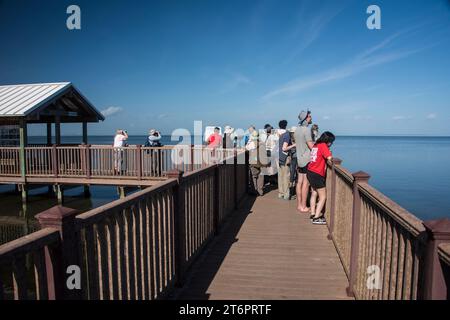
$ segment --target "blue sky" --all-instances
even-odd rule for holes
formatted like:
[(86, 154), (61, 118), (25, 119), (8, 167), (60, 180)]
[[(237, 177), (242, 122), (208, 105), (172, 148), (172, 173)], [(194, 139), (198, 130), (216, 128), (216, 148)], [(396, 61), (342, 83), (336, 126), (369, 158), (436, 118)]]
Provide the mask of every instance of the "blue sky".
[[(46, 1), (0, 0), (0, 84), (70, 81), (100, 110), (107, 110), (107, 121), (89, 127), (91, 134), (112, 134), (115, 128), (124, 128), (133, 134), (145, 134), (148, 128), (155, 127), (169, 135), (174, 128), (193, 129), (193, 120), (202, 120), (205, 125), (231, 125), (237, 128), (247, 128), (251, 123), (261, 127), (266, 123), (277, 124), (283, 117), (295, 126), (299, 111), (307, 107), (313, 111), (313, 120), (324, 130), (330, 130), (337, 134), (362, 135), (396, 134), (433, 135), (450, 135), (450, 0), (386, 1), (343, 0), (315, 1), (212, 1), (190, 0), (172, 1)], [(81, 7), (81, 30), (69, 31), (66, 27), (66, 9), (72, 3)], [(382, 30), (370, 30), (366, 27), (367, 7), (375, 3), (381, 8)], [(80, 126), (68, 126), (62, 129), (65, 134), (81, 134)]]

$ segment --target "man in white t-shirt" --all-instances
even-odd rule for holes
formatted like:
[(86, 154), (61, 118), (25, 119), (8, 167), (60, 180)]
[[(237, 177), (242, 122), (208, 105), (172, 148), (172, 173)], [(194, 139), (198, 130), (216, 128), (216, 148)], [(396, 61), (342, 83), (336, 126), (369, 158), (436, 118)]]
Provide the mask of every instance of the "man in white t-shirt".
[(126, 131), (120, 129), (116, 131), (116, 134), (114, 138), (114, 142), (113, 147), (118, 149), (114, 149), (114, 167), (116, 172), (120, 174), (120, 172), (122, 168), (122, 156), (123, 150), (121, 149), (124, 145), (125, 141), (128, 139), (128, 135)]

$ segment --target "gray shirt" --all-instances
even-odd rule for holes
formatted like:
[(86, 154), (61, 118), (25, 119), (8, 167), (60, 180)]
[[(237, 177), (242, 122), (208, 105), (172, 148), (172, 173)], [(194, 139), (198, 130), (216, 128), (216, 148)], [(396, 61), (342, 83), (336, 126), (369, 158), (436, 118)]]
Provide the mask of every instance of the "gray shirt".
[(297, 161), (298, 167), (305, 167), (310, 161), (310, 150), (306, 142), (313, 142), (311, 135), (311, 129), (304, 125), (298, 127), (294, 135), (296, 143)]

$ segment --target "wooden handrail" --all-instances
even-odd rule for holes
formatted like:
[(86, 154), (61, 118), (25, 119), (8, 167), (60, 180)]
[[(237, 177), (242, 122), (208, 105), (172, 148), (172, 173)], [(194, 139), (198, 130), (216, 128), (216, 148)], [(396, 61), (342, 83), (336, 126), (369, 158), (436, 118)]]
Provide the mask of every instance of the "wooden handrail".
[(369, 199), (379, 208), (386, 214), (403, 227), (415, 237), (416, 237), (425, 232), (425, 228), (423, 224), (423, 221), (418, 218), (385, 195), (373, 187), (366, 183), (364, 183), (359, 185), (359, 191), (365, 196)]
[(51, 228), (46, 228), (24, 236), (18, 239), (9, 242), (0, 246), (0, 265), (11, 261), (15, 255), (22, 255), (31, 252), (49, 245), (57, 244), (59, 240), (59, 233), (57, 229)]
[(85, 226), (85, 225), (95, 223), (105, 218), (112, 211), (118, 211), (130, 206), (141, 198), (146, 196), (150, 196), (155, 193), (161, 192), (167, 189), (174, 187), (178, 182), (174, 179), (169, 179), (163, 182), (162, 182), (157, 185), (145, 189), (132, 194), (124, 198), (113, 201), (102, 206), (88, 211), (84, 213), (77, 215), (76, 219), (78, 220), (80, 229)]

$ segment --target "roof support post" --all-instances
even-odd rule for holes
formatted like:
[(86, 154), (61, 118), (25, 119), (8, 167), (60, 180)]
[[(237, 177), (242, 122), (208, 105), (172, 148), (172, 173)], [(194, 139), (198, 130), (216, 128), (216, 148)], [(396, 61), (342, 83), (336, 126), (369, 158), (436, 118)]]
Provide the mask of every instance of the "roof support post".
[(85, 122), (82, 122), (82, 140), (83, 144), (87, 144), (88, 143), (87, 128), (87, 122), (83, 121)]
[(61, 139), (60, 122), (60, 118), (61, 117), (57, 116), (55, 118), (55, 143), (56, 145), (60, 145), (61, 143)]
[(25, 148), (27, 145), (27, 125), (26, 120), (21, 120), (20, 123), (19, 133), (20, 137), (20, 155), (19, 153), (20, 161), (21, 178), (25, 179), (26, 171), (25, 173), (26, 167), (26, 163)]
[(51, 146), (52, 144), (52, 129), (51, 122), (49, 122), (46, 124), (47, 128), (47, 146)]

